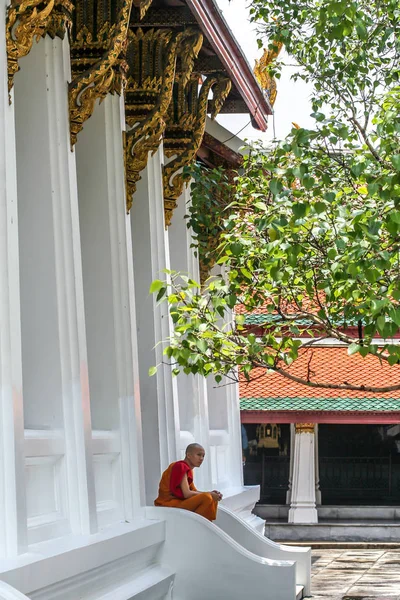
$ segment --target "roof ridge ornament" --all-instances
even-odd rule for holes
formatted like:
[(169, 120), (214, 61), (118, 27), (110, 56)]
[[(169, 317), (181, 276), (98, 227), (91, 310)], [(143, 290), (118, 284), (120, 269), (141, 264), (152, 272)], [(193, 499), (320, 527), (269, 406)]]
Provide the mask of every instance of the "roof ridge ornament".
[(283, 42), (278, 42), (271, 48), (265, 48), (262, 57), (258, 60), (255, 61), (255, 65), (253, 71), (260, 86), (267, 94), (271, 106), (273, 106), (276, 100), (277, 94), (277, 84), (275, 79), (269, 73), (269, 68), (271, 64), (275, 62), (281, 51), (283, 46)]

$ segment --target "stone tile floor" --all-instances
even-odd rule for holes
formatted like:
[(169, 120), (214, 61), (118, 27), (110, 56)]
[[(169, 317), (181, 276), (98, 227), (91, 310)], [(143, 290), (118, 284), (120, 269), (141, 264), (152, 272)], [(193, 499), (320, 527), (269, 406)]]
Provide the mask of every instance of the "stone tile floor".
[(311, 587), (313, 600), (400, 600), (400, 550), (326, 549), (319, 550), (315, 549), (312, 553), (312, 580)]

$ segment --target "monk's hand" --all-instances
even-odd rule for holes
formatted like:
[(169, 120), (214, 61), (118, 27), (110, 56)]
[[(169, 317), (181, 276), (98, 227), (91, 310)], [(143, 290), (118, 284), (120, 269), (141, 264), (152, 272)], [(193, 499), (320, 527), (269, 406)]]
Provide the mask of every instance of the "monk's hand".
[(223, 495), (218, 491), (217, 490), (213, 490), (211, 493), (214, 499), (218, 501), (222, 500)]

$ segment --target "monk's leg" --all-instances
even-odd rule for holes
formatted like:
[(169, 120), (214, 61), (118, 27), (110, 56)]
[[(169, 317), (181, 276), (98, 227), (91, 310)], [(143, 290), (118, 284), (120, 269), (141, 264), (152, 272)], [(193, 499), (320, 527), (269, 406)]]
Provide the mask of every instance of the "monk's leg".
[(217, 510), (217, 502), (212, 497), (210, 493), (204, 492), (191, 497), (181, 501), (179, 507), (196, 513), (206, 518), (211, 521), (216, 520)]

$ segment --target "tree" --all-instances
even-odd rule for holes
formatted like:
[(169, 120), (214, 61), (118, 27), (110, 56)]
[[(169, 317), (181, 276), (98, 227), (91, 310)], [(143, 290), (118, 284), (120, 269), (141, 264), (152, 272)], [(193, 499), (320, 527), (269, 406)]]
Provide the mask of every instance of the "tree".
[[(370, 355), (399, 369), (400, 347), (393, 338), (400, 326), (400, 7), (397, 0), (253, 0), (251, 14), (263, 40), (267, 38), (271, 50), (282, 42), (290, 58), (300, 66), (294, 77), (310, 83), (314, 126), (311, 130), (295, 126), (288, 137), (269, 148), (252, 146), (233, 187), (219, 170), (210, 172), (197, 166), (192, 173), (193, 209), (188, 219), (203, 259), (220, 264), (223, 273), (207, 281), (202, 292), (198, 283), (173, 272), (169, 283), (154, 282), (152, 289), (169, 302), (175, 333), (165, 353), (174, 364), (176, 372), (214, 374), (218, 382), (225, 376), (236, 381), (238, 370), (249, 379), (255, 367), (263, 367), (293, 378), (286, 368), (318, 338), (334, 337), (348, 346), (349, 354)], [(203, 220), (209, 206), (215, 206), (215, 191), (225, 186), (233, 200), (219, 212), (218, 224), (219, 243), (211, 261), (205, 240), (210, 228), (216, 226)], [(247, 331), (242, 313), (232, 320), (229, 313), (241, 306), (250, 313), (264, 306), (271, 315), (259, 336)], [(377, 391), (400, 389), (400, 384), (384, 388), (367, 388), (349, 383), (326, 386), (309, 378), (300, 381), (306, 385)], [(270, 65), (270, 76), (279, 78), (282, 65)], [(377, 335), (386, 340), (382, 347), (373, 342)], [(345, 325), (356, 326), (354, 335), (345, 331)], [(304, 343), (298, 339), (306, 334), (310, 338)]]

